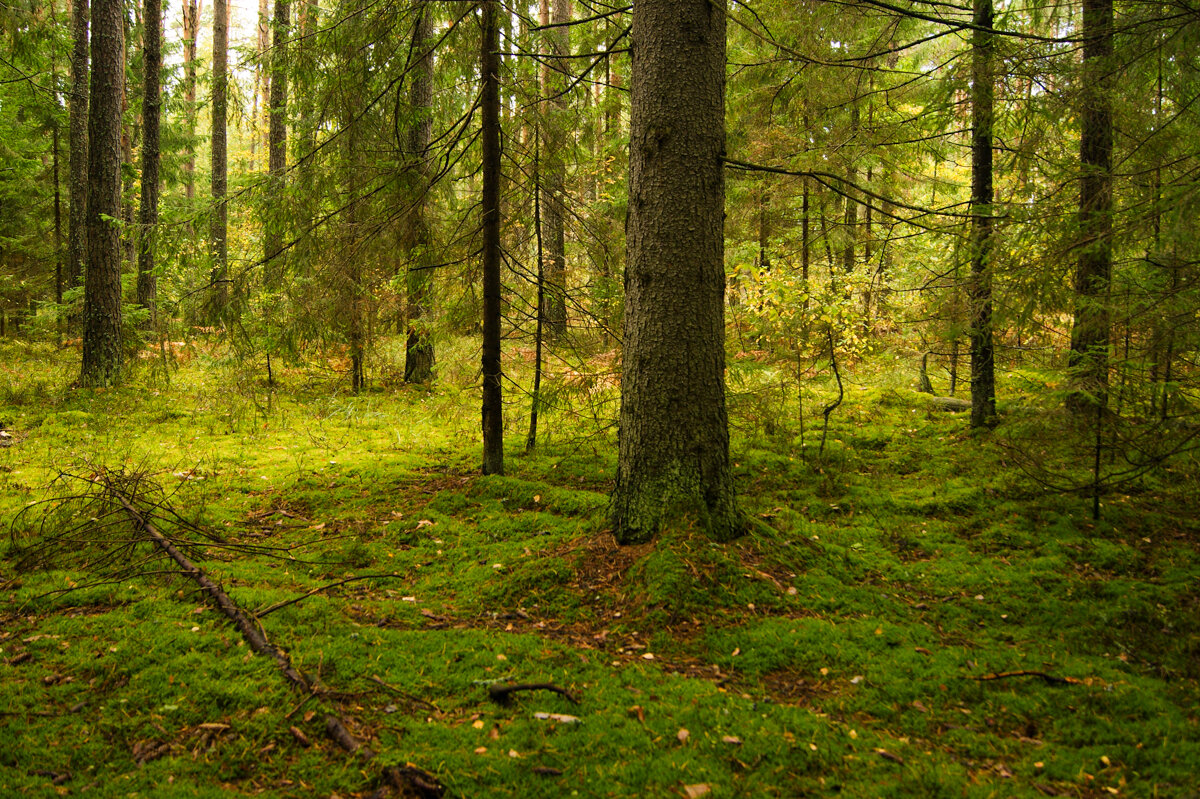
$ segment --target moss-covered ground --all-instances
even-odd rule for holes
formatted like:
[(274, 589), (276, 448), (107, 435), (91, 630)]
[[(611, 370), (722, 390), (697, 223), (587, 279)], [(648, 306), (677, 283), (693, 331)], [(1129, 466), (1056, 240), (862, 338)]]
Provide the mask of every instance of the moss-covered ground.
[[(711, 543), (684, 522), (645, 546), (619, 548), (606, 530), (606, 503), (616, 465), (611, 383), (558, 364), (536, 454), (522, 454), (528, 399), (511, 391), (507, 477), (479, 477), (478, 397), (469, 368), (443, 370), (435, 390), (385, 385), (351, 397), (336, 373), (286, 368), (272, 391), (249, 368), (200, 343), (177, 348), (168, 384), (155, 360), (140, 362), (126, 386), (108, 391), (71, 390), (78, 354), (6, 342), (0, 355), (0, 517), (0, 796), (353, 796), (375, 792), (380, 765), (411, 763), (436, 776), (452, 796), (843, 796), (854, 797), (1195, 796), (1200, 778), (1200, 566), (1196, 463), (1183, 457), (1105, 494), (1099, 523), (1080, 494), (1051, 490), (1015, 466), (1066, 460), (1057, 474), (1071, 474), (1068, 424), (1020, 372), (1001, 375), (1002, 421), (992, 433), (970, 435), (964, 415), (937, 410), (906, 386), (916, 367), (888, 356), (860, 367), (818, 458), (819, 412), (834, 390), (817, 380), (805, 386), (806, 431), (785, 374), (745, 358), (730, 364), (730, 403), (737, 490), (756, 531), (730, 544)], [(96, 580), (112, 529), (64, 548), (61, 535), (79, 480), (108, 471), (140, 472), (165, 488), (176, 511), (218, 539), (192, 548), (201, 566), (247, 610), (261, 610), (350, 578), (262, 616), (264, 630), (323, 691), (316, 699), (299, 695), (166, 560), (148, 559), (118, 582)], [(323, 734), (323, 712), (336, 712), (377, 757), (348, 754)], [(580, 699), (530, 690), (505, 707), (488, 701), (488, 686), (509, 682), (558, 684)], [(441, 363), (471, 362), (467, 343)]]

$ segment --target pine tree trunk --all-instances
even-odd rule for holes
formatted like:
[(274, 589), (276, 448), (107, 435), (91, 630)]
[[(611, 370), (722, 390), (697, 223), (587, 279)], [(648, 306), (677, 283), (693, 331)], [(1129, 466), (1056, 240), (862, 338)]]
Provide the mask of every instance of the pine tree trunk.
[(286, 148), (288, 85), (288, 38), (290, 34), (290, 10), (288, 0), (275, 0), (273, 42), (270, 59), (270, 91), (268, 163), (272, 201), (267, 211), (266, 229), (264, 239), (264, 281), (269, 288), (276, 289), (281, 285), (285, 269), (283, 250), (283, 224), (280, 207), (286, 175), (287, 152)]
[(159, 190), (161, 89), (160, 76), (162, 61), (161, 48), (162, 8), (160, 0), (145, 0), (143, 44), (144, 79), (141, 197), (139, 209), (139, 241), (137, 299), (139, 305), (151, 312), (151, 324), (156, 310), (157, 282), (155, 272), (155, 247), (157, 234)]
[[(134, 154), (135, 142), (139, 134), (136, 121), (126, 122), (127, 115), (130, 105), (130, 94), (137, 92), (138, 87), (130, 84), (127, 74), (122, 87), (121, 115), (122, 121), (121, 146), (122, 150), (121, 233), (123, 260), (131, 274), (137, 275), (137, 254), (135, 222), (135, 173)], [(123, 18), (123, 48), (122, 61), (125, 65), (130, 63), (129, 53), (130, 41), (136, 29), (140, 28), (140, 19), (135, 20), (132, 24), (127, 14)], [(141, 15), (141, 5), (135, 5), (136, 15), (139, 19)]]
[(714, 539), (727, 540), (743, 532), (744, 520), (737, 508), (730, 467), (725, 396), (723, 220), (724, 204), (724, 113), (726, 4), (721, 0), (638, 0), (633, 9), (633, 59), (625, 317), (618, 473), (611, 508), (612, 527), (618, 542), (631, 543), (651, 538), (665, 525), (691, 515)]
[(120, 217), (122, 144), (121, 139), (121, 113), (124, 83), (123, 40), (123, 3), (119, 0), (94, 0), (92, 10), (91, 49), (92, 59), (88, 135), (87, 264), (85, 287), (83, 351), (80, 384), (87, 387), (109, 386), (120, 382), (122, 361), (121, 330), (121, 250), (120, 229), (111, 221)]
[(1113, 127), (1112, 95), (1113, 43), (1113, 0), (1083, 0), (1083, 73), (1081, 85), (1081, 128), (1080, 249), (1075, 278), (1076, 303), (1069, 361), (1074, 391), (1068, 403), (1075, 411), (1086, 411), (1098, 404), (1103, 407), (1107, 400), (1110, 323), (1107, 300), (1112, 268), (1113, 177), (1112, 173)]
[(432, 54), (429, 50), (432, 27), (432, 6), (423, 0), (414, 29), (414, 47), (418, 60), (413, 67), (410, 90), (410, 101), (415, 119), (409, 131), (409, 154), (416, 162), (416, 179), (408, 201), (413, 203), (405, 231), (404, 248), (408, 255), (407, 290), (407, 336), (404, 380), (411, 383), (426, 384), (432, 380), (434, 350), (427, 319), (431, 279), (430, 268), (433, 264), (431, 233), (425, 209), (433, 173), (429, 152), (432, 135)]
[(196, 134), (195, 124), (197, 72), (197, 44), (199, 32), (199, 13), (198, 0), (184, 0), (183, 13), (183, 36), (184, 84), (186, 116), (188, 121), (188, 140), (184, 164), (185, 196), (190, 201), (195, 198), (195, 154), (194, 141)]
[[(847, 177), (848, 181), (845, 212), (846, 242), (842, 255), (844, 272), (853, 273), (855, 262), (858, 219), (858, 204), (854, 197), (852, 186), (857, 182), (858, 174), (852, 155), (847, 168)], [(857, 136), (860, 116), (858, 101), (857, 97), (852, 100), (850, 130), (852, 140)], [(849, 296), (849, 287), (846, 294)]]
[(361, 133), (361, 98), (356, 88), (365, 80), (366, 63), (347, 39), (342, 59), (344, 75), (358, 76), (344, 90), (342, 109), (341, 140), (344, 146), (343, 165), (344, 173), (343, 184), (348, 196), (344, 217), (345, 243), (341, 249), (342, 266), (348, 303), (346, 329), (351, 365), (351, 389), (356, 394), (365, 389), (365, 361), (366, 337), (364, 289), (360, 232), (362, 155), (360, 139)]
[(992, 0), (974, 0), (974, 26), (972, 53), (972, 160), (971, 239), (972, 255), (969, 294), (972, 317), (970, 333), (971, 363), (971, 428), (983, 427), (996, 414), (992, 312), (992, 272), (991, 268), (993, 181), (993, 145), (992, 140), (994, 93), (993, 60), (994, 38), (991, 32), (993, 21)]
[(483, 83), (481, 101), (481, 132), (483, 180), (482, 195), (483, 267), (483, 332), (482, 355), (483, 392), (482, 404), (483, 474), (504, 474), (501, 345), (501, 270), (500, 203), (501, 156), (497, 1), (482, 0), (481, 73)]
[[(544, 177), (541, 202), (543, 223), (542, 232), (546, 255), (543, 317), (547, 333), (552, 339), (566, 334), (566, 285), (565, 222), (566, 207), (565, 184), (566, 119), (567, 99), (563, 93), (566, 88), (566, 60), (554, 57), (542, 69), (542, 95), (551, 99), (543, 107), (545, 146), (541, 165)], [(542, 24), (558, 25), (571, 21), (570, 0), (542, 0), (542, 10), (546, 17)], [(551, 55), (561, 57), (570, 53), (569, 27), (555, 27), (544, 32)]]
[(227, 144), (228, 34), (229, 8), (227, 0), (214, 0), (212, 86), (211, 183), (213, 206), (210, 224), (210, 247), (212, 264), (211, 281), (213, 285), (211, 316), (215, 319), (223, 318), (229, 303), (227, 229)]
[[(69, 100), (69, 179), (68, 248), (65, 283), (69, 289), (83, 284), (84, 266), (87, 256), (88, 139), (89, 51), (89, 0), (73, 0), (72, 14), (73, 42), (71, 61), (72, 88)], [(72, 315), (71, 328), (75, 328), (77, 316)]]

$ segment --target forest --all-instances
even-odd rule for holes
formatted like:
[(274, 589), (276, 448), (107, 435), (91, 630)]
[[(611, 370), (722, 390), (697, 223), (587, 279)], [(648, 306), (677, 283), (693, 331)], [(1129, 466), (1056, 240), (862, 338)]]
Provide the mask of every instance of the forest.
[(1190, 797), (1200, 771), (1200, 9), (1186, 0), (631, 0), (5, 0), (0, 18), (0, 795), (382, 797), (518, 796)]

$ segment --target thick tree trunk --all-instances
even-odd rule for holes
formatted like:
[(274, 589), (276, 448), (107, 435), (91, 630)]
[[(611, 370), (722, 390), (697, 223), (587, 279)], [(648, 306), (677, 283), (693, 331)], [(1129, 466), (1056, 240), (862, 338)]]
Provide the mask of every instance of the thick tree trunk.
[(209, 241), (212, 262), (211, 281), (213, 285), (211, 312), (214, 319), (223, 317), (229, 304), (227, 230), (227, 105), (228, 73), (227, 66), (229, 8), (227, 0), (214, 0), (212, 86), (211, 183), (211, 194), (213, 201)]
[[(543, 222), (542, 231), (546, 259), (542, 314), (546, 330), (551, 338), (561, 337), (566, 331), (566, 284), (565, 223), (566, 207), (565, 184), (567, 138), (566, 131), (566, 61), (561, 57), (570, 53), (569, 27), (554, 27), (544, 32), (551, 56), (557, 56), (542, 67), (542, 95), (551, 99), (543, 105), (544, 150), (541, 166), (544, 176), (541, 201)], [(542, 24), (560, 25), (571, 20), (571, 0), (541, 0)]]
[(190, 201), (195, 198), (195, 153), (194, 140), (196, 135), (195, 122), (197, 71), (197, 44), (199, 32), (199, 9), (198, 0), (184, 0), (183, 13), (183, 30), (184, 86), (188, 127), (188, 136), (185, 161), (183, 166), (185, 183), (185, 196)]
[(161, 49), (162, 7), (159, 0), (144, 0), (143, 60), (144, 64), (143, 135), (142, 156), (141, 197), (139, 211), (139, 243), (137, 291), (137, 302), (153, 315), (156, 310), (157, 284), (155, 270), (155, 254), (157, 234), (159, 190), (161, 89), (160, 76), (162, 61)]
[(404, 380), (411, 383), (427, 385), (433, 378), (434, 350), (428, 323), (431, 278), (430, 269), (433, 263), (431, 233), (425, 207), (433, 174), (429, 151), (432, 135), (432, 53), (428, 52), (432, 29), (432, 5), (422, 1), (414, 31), (414, 47), (419, 59), (413, 67), (410, 89), (410, 101), (415, 119), (409, 130), (409, 154), (416, 164), (414, 188), (407, 200), (413, 203), (405, 231), (404, 247), (408, 256), (407, 287), (407, 336)]
[(993, 61), (994, 39), (992, 32), (993, 16), (992, 0), (974, 0), (974, 26), (972, 53), (972, 159), (971, 238), (972, 256), (969, 292), (972, 320), (970, 332), (971, 364), (971, 428), (983, 427), (996, 414), (992, 310), (992, 272), (991, 268), (993, 181), (993, 145), (992, 140), (994, 93)]
[(481, 126), (483, 173), (482, 201), (483, 263), (483, 328), (482, 361), (483, 386), (482, 409), (483, 459), (482, 472), (486, 474), (504, 474), (501, 345), (501, 275), (500, 198), (501, 163), (497, 0), (483, 0), (481, 55), (482, 94), (481, 99)]
[(88, 0), (73, 0), (72, 14), (73, 42), (71, 65), (72, 88), (69, 100), (69, 200), (68, 249), (65, 281), (68, 288), (82, 285), (87, 252), (88, 149), (89, 13)]
[(1083, 0), (1083, 72), (1081, 84), (1081, 127), (1080, 250), (1075, 279), (1076, 304), (1069, 362), (1074, 390), (1068, 405), (1079, 412), (1107, 402), (1110, 325), (1107, 301), (1112, 265), (1113, 178), (1112, 173), (1113, 123), (1112, 98), (1113, 42), (1113, 0)]
[(108, 386), (120, 382), (122, 361), (121, 332), (121, 250), (120, 229), (111, 221), (120, 217), (121, 167), (121, 112), (124, 82), (123, 41), (123, 3), (119, 0), (94, 0), (92, 10), (91, 50), (92, 58), (88, 136), (89, 141), (87, 219), (88, 265), (86, 272), (82, 369), (79, 383), (87, 387)]
[(712, 536), (723, 541), (742, 533), (745, 522), (737, 507), (730, 468), (725, 394), (723, 221), (724, 203), (724, 115), (726, 4), (721, 0), (638, 0), (633, 9), (633, 60), (625, 318), (618, 471), (610, 518), (618, 542), (647, 541), (665, 524), (690, 515)]
[(286, 148), (288, 85), (288, 38), (290, 34), (290, 10), (288, 0), (275, 0), (274, 15), (273, 46), (271, 51), (268, 165), (270, 180), (270, 190), (273, 200), (268, 208), (264, 241), (264, 269), (266, 286), (275, 289), (281, 285), (285, 269), (283, 250), (283, 223), (280, 206), (286, 175), (287, 152)]

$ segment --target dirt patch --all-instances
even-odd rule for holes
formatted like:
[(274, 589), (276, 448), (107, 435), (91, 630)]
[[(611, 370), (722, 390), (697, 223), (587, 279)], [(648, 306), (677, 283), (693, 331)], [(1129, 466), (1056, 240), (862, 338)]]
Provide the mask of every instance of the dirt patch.
[(758, 678), (756, 687), (763, 691), (778, 703), (806, 705), (813, 701), (837, 693), (832, 682), (816, 679), (793, 668), (785, 668), (764, 673)]
[(621, 547), (611, 533), (602, 533), (598, 535), (568, 542), (550, 554), (568, 561), (574, 560), (575, 577), (569, 584), (577, 590), (589, 592), (605, 592), (616, 591), (623, 582), (626, 574), (631, 566), (654, 549), (654, 542)]

